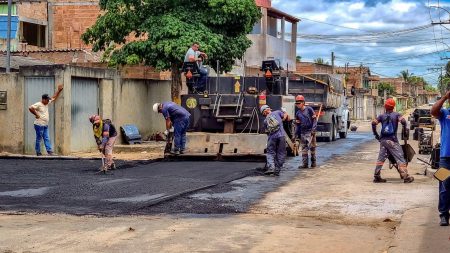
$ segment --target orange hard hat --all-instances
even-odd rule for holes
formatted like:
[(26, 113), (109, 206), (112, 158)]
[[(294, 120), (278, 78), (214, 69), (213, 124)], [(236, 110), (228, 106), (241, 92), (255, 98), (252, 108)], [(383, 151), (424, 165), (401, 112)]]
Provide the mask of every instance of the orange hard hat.
[(393, 110), (395, 108), (396, 104), (395, 100), (391, 98), (387, 99), (384, 106), (385, 106), (385, 109)]
[(301, 101), (305, 101), (305, 100), (304, 96), (300, 95), (297, 95), (295, 99), (296, 103)]

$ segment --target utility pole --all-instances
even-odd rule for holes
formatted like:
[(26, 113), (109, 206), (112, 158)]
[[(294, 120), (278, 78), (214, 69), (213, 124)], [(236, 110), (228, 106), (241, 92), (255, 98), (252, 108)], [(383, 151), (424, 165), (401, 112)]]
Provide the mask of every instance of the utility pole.
[(7, 56), (6, 69), (6, 73), (10, 73), (11, 52), (11, 26), (12, 4), (12, 0), (8, 0), (8, 8), (7, 27)]
[(334, 74), (334, 63), (335, 59), (334, 52), (331, 52), (331, 60), (332, 74)]

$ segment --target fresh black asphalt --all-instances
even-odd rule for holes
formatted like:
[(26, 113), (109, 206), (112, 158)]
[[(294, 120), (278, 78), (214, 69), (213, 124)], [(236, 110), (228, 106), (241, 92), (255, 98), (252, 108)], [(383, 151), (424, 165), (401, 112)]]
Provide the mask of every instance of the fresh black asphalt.
[[(111, 175), (103, 175), (95, 174), (101, 162), (97, 160), (45, 160), (23, 159), (0, 159), (0, 211), (7, 212), (65, 213), (79, 215), (120, 215), (166, 213), (226, 213), (243, 212), (267, 193), (288, 182), (294, 177), (309, 171), (297, 169), (300, 157), (289, 160), (280, 177), (266, 177), (257, 171), (256, 167), (263, 167), (262, 163), (236, 162), (195, 162), (191, 161), (177, 162), (148, 162), (138, 163), (118, 161), (119, 168)], [(358, 133), (332, 143), (320, 143), (319, 152), (319, 165), (334, 155), (343, 155), (372, 139), (371, 135)]]

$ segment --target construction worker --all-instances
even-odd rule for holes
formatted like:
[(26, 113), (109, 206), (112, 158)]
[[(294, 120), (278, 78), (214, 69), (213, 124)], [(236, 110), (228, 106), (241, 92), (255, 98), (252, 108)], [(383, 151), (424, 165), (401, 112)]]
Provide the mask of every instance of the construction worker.
[(200, 47), (200, 45), (198, 42), (194, 42), (191, 46), (186, 53), (184, 60), (184, 62), (196, 62), (198, 67), (199, 75), (200, 75), (195, 85), (195, 90), (201, 92), (205, 90), (207, 81), (208, 71), (203, 65), (203, 60), (208, 58), (207, 54), (203, 52), (199, 51)]
[[(387, 181), (381, 177), (381, 170), (385, 161), (391, 153), (397, 164), (397, 169), (401, 177), (404, 181), (404, 183), (410, 183), (414, 181), (414, 178), (408, 174), (407, 165), (401, 145), (399, 143), (397, 136), (398, 123), (400, 122), (403, 128), (402, 132), (406, 134), (406, 121), (398, 112), (394, 112), (395, 102), (391, 97), (385, 101), (385, 113), (378, 116), (372, 123), (372, 130), (375, 137), (380, 143), (380, 149), (378, 159), (376, 164), (373, 183), (383, 183)], [(378, 133), (376, 128), (379, 123), (382, 123), (381, 136)]]
[(117, 137), (117, 132), (115, 127), (112, 123), (111, 120), (107, 119), (103, 120), (99, 115), (93, 115), (89, 117), (89, 119), (93, 126), (94, 137), (98, 146), (98, 150), (105, 156), (106, 160), (106, 165), (108, 169), (114, 169), (116, 168), (115, 164), (113, 160), (113, 149), (115, 141)]
[(296, 136), (300, 139), (302, 151), (302, 159), (303, 165), (299, 168), (308, 168), (308, 151), (311, 155), (311, 166), (312, 168), (316, 167), (316, 130), (317, 124), (316, 115), (314, 111), (311, 107), (305, 105), (305, 98), (301, 95), (297, 95), (295, 103), (298, 109), (296, 113)]
[(173, 126), (174, 132), (174, 149), (171, 150), (170, 153), (176, 155), (183, 154), (185, 150), (186, 138), (186, 133), (188, 129), (190, 122), (190, 118), (191, 114), (187, 110), (173, 102), (166, 102), (162, 103), (155, 103), (153, 106), (153, 111), (157, 113), (162, 113), (166, 121), (166, 129), (164, 133), (167, 137), (170, 130), (171, 132)]
[[(450, 104), (450, 90), (441, 99), (434, 104), (431, 110), (431, 114), (437, 119), (439, 120), (441, 128), (441, 142), (440, 151), (439, 168), (445, 168), (450, 170), (450, 108), (443, 108), (443, 106), (446, 101)], [(438, 209), (440, 213), (440, 226), (449, 226), (450, 208), (450, 178), (439, 183), (439, 200)]]
[(274, 111), (272, 112), (271, 108), (267, 105), (263, 105), (260, 109), (261, 114), (267, 118), (264, 121), (264, 126), (268, 135), (267, 152), (266, 160), (267, 158), (267, 171), (264, 173), (267, 175), (272, 175), (279, 176), (280, 172), (285, 160), (286, 154), (286, 146), (285, 133), (283, 127), (283, 121), (289, 120), (289, 117), (287, 113), (280, 110)]
[(49, 112), (48, 105), (54, 102), (58, 98), (60, 94), (63, 89), (63, 85), (58, 85), (58, 88), (55, 94), (50, 98), (48, 94), (42, 94), (41, 101), (34, 104), (29, 107), (29, 111), (35, 116), (34, 126), (36, 134), (35, 149), (37, 156), (42, 156), (41, 149), (41, 139), (43, 139), (47, 153), (50, 156), (54, 155), (51, 144), (51, 141), (49, 137), (49, 131), (48, 127), (49, 117)]

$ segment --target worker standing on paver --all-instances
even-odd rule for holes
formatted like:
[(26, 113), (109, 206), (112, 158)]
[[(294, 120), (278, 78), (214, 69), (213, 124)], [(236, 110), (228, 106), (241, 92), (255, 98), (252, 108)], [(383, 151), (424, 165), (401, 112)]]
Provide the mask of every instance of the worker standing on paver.
[(166, 102), (162, 103), (155, 103), (153, 106), (153, 111), (157, 113), (162, 113), (166, 121), (166, 126), (165, 135), (168, 136), (169, 131), (172, 131), (172, 126), (174, 129), (174, 149), (171, 150), (170, 153), (176, 155), (183, 154), (185, 150), (186, 140), (186, 133), (188, 129), (190, 122), (190, 118), (191, 114), (187, 110), (173, 102)]
[(280, 172), (285, 160), (286, 154), (286, 146), (285, 133), (283, 127), (283, 121), (289, 120), (289, 116), (287, 113), (280, 110), (274, 111), (272, 112), (271, 108), (267, 105), (263, 105), (260, 109), (261, 114), (267, 118), (264, 121), (264, 126), (268, 135), (267, 152), (266, 158), (267, 160), (267, 171), (264, 173), (267, 175), (272, 175), (279, 176)]
[[(403, 128), (403, 132), (407, 132), (406, 127), (406, 120), (398, 113), (393, 111), (395, 107), (395, 102), (391, 97), (385, 101), (385, 113), (378, 116), (372, 123), (372, 130), (376, 138), (380, 143), (380, 149), (378, 159), (376, 164), (373, 183), (383, 183), (387, 181), (381, 177), (381, 170), (390, 153), (394, 157), (397, 165), (400, 176), (404, 181), (404, 183), (410, 183), (414, 181), (414, 178), (408, 174), (407, 165), (401, 145), (399, 143), (397, 136), (398, 123), (400, 122)], [(381, 136), (378, 133), (376, 128), (379, 123), (382, 123)]]
[(47, 153), (50, 156), (54, 154), (52, 149), (51, 142), (49, 135), (48, 122), (49, 124), (49, 112), (48, 105), (54, 102), (58, 98), (60, 94), (63, 89), (63, 85), (58, 85), (58, 88), (55, 94), (50, 98), (48, 94), (42, 94), (41, 101), (34, 104), (29, 107), (29, 111), (34, 115), (36, 119), (34, 122), (34, 126), (36, 134), (35, 149), (37, 157), (42, 155), (41, 150), (41, 139), (43, 139)]
[[(434, 104), (431, 110), (432, 115), (439, 120), (441, 128), (441, 138), (440, 157), (439, 168), (445, 168), (450, 170), (450, 108), (443, 108), (444, 103), (447, 101), (450, 103), (450, 90), (439, 101)], [(439, 183), (439, 200), (438, 209), (440, 213), (440, 226), (448, 226), (450, 214), (449, 215), (450, 207), (450, 178), (444, 181)]]
[(113, 160), (113, 149), (115, 141), (117, 137), (117, 132), (115, 127), (109, 119), (102, 120), (99, 115), (93, 115), (89, 117), (89, 121), (93, 124), (94, 137), (98, 146), (98, 150), (105, 156), (106, 160), (106, 164), (107, 168), (112, 170), (116, 168), (115, 164)]
[(300, 139), (302, 151), (302, 166), (298, 168), (308, 168), (308, 154), (310, 151), (311, 159), (311, 168), (316, 167), (316, 136), (317, 118), (313, 108), (305, 105), (305, 98), (301, 95), (297, 95), (295, 103), (298, 109), (295, 116), (296, 124), (296, 137)]

